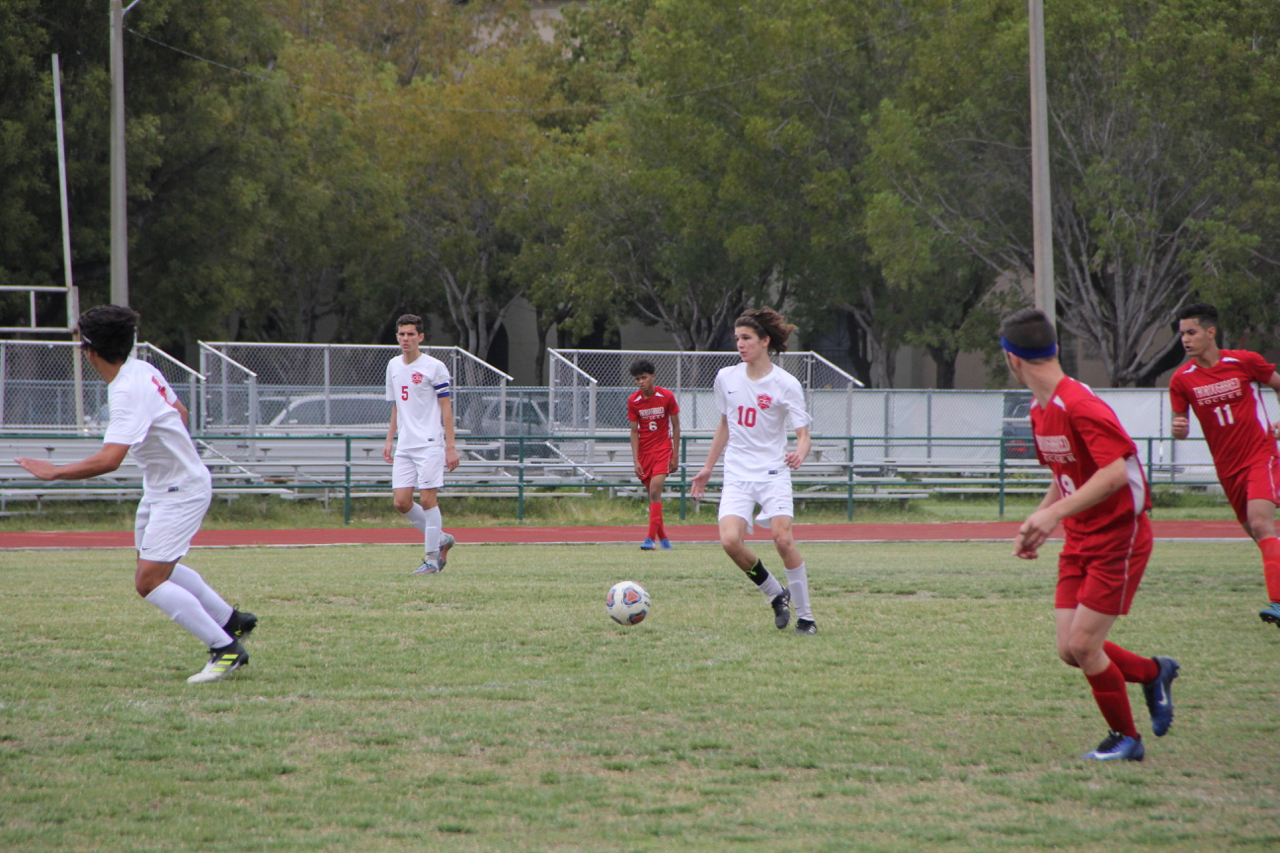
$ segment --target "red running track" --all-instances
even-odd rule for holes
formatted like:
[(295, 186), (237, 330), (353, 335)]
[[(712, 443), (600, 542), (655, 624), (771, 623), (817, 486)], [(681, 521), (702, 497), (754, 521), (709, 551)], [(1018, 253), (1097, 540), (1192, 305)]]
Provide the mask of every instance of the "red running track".
[[(1021, 521), (992, 522), (796, 524), (793, 529), (798, 542), (949, 541), (972, 541), (1013, 540)], [(390, 528), (202, 530), (195, 538), (193, 547), (308, 546), (358, 544), (421, 544), (421, 534), (410, 526)], [(512, 527), (448, 527), (460, 544), (585, 544), (630, 543), (638, 545), (644, 534), (643, 527)], [(0, 532), (0, 549), (54, 549), (133, 548), (133, 530), (114, 531)], [(1233, 540), (1246, 538), (1242, 528), (1233, 521), (1152, 521), (1154, 536), (1161, 540)], [(718, 543), (717, 526), (708, 524), (671, 527), (673, 543)], [(750, 540), (768, 540), (768, 529), (757, 526)]]

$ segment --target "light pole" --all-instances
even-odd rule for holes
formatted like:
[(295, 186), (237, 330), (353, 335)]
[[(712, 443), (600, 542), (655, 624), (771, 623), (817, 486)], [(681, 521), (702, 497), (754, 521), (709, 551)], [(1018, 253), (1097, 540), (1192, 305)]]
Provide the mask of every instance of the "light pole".
[(125, 114), (123, 68), (123, 16), (141, 0), (136, 0), (124, 9), (121, 0), (111, 0), (110, 21), (111, 132), (110, 159), (111, 206), (110, 273), (110, 289), (111, 303), (124, 306), (129, 305), (127, 206), (127, 187), (125, 149)]
[(1043, 0), (1029, 0), (1032, 174), (1034, 295), (1036, 307), (1044, 311), (1050, 321), (1056, 323), (1056, 294), (1054, 280), (1052, 232), (1052, 212), (1050, 194), (1050, 166), (1049, 161)]

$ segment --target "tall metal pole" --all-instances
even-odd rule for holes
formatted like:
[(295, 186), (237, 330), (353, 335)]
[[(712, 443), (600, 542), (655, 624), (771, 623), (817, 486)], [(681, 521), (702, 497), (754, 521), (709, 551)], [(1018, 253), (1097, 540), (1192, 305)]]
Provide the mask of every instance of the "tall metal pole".
[(1050, 190), (1050, 165), (1049, 160), (1043, 0), (1029, 0), (1031, 137), (1032, 143), (1032, 191), (1034, 258), (1034, 294), (1036, 307), (1044, 311), (1051, 322), (1056, 322), (1056, 294), (1054, 280), (1052, 217)]
[(129, 303), (128, 267), (127, 190), (125, 154), (125, 127), (123, 67), (123, 25), (124, 11), (121, 0), (111, 0), (110, 22), (111, 132), (110, 158), (111, 208), (110, 273), (110, 294), (112, 303), (126, 307)]
[[(67, 292), (66, 296), (67, 328), (74, 328), (79, 316), (78, 300), (73, 282), (72, 258), (69, 231), (69, 209), (67, 185), (64, 128), (61, 92), (60, 62), (58, 54), (52, 54), (56, 136), (58, 155), (64, 273)], [(71, 351), (75, 421), (78, 430), (85, 425), (83, 390), (83, 366), (80, 352), (78, 346)], [(77, 332), (74, 339), (80, 340)]]

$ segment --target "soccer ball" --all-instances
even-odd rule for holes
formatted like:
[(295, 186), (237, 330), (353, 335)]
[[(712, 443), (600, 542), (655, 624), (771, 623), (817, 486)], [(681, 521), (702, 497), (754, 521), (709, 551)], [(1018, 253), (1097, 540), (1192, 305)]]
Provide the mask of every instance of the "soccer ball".
[(633, 625), (645, 620), (651, 607), (651, 600), (648, 592), (636, 582), (627, 580), (617, 583), (608, 590), (605, 604), (609, 616), (616, 622), (622, 625)]

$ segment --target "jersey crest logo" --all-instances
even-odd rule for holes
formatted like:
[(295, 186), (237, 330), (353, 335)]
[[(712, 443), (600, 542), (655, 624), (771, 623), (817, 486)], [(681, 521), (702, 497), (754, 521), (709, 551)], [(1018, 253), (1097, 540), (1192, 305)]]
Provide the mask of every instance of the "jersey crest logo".
[(412, 383), (416, 385), (421, 384), (424, 378), (423, 374), (415, 372), (411, 377)]
[(768, 410), (771, 406), (773, 400), (771, 396), (764, 394), (758, 395), (757, 404), (759, 409), (764, 410)]

